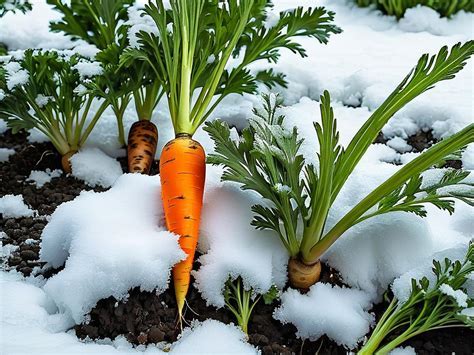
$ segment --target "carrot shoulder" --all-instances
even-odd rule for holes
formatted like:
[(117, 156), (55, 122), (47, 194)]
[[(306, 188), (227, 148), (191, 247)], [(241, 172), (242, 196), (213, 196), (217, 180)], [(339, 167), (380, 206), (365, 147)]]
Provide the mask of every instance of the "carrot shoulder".
[(147, 120), (141, 120), (134, 123), (131, 128), (129, 133), (128, 140), (127, 150), (128, 168), (130, 173), (136, 173), (149, 174), (151, 168), (153, 163), (157, 145), (158, 137), (158, 132), (156, 126), (151, 122)]
[(179, 314), (181, 316), (190, 281), (190, 274), (192, 269), (195, 251), (198, 242), (205, 176), (205, 154), (202, 146), (187, 135), (181, 135), (169, 142), (163, 149), (160, 161), (160, 173), (162, 188), (162, 197), (166, 222), (168, 230), (180, 236), (179, 241), (181, 247), (187, 255), (186, 259), (176, 265), (173, 270), (174, 285)]

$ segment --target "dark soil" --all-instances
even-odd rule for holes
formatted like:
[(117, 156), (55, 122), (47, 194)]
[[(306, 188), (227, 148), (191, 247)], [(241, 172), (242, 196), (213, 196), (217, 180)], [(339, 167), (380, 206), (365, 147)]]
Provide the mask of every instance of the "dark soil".
[[(39, 217), (27, 218), (5, 219), (0, 214), (0, 230), (6, 233), (2, 240), (2, 245), (13, 245), (18, 247), (7, 260), (2, 260), (7, 268), (14, 268), (26, 275), (30, 275), (35, 267), (39, 270), (43, 264), (39, 262), (40, 236), (47, 222), (44, 217), (51, 214), (59, 204), (73, 199), (83, 190), (91, 190), (92, 188), (70, 176), (63, 174), (40, 188), (25, 181), (32, 170), (60, 169), (60, 156), (56, 153), (51, 144), (28, 144), (25, 134), (12, 135), (9, 131), (0, 136), (0, 147), (14, 148), (17, 153), (11, 156), (8, 162), (0, 163), (0, 196), (7, 194), (22, 194), (26, 203), (39, 212)], [(167, 291), (160, 295), (135, 289), (130, 290), (130, 294), (126, 301), (118, 301), (112, 297), (99, 301), (90, 313), (90, 319), (87, 324), (76, 325), (75, 330), (78, 338), (114, 338), (119, 335), (125, 335), (129, 341), (135, 344), (157, 343), (162, 341), (171, 342), (175, 340), (179, 332), (176, 326), (176, 310), (172, 285)], [(279, 304), (265, 305), (261, 300), (255, 308), (249, 326), (249, 342), (261, 349), (263, 354), (347, 354), (346, 350), (324, 336), (315, 342), (303, 341), (295, 337), (295, 327), (291, 325), (283, 325), (272, 318), (273, 309)], [(436, 331), (419, 336), (404, 344), (414, 346), (419, 354), (471, 354), (474, 347), (474, 335), (472, 331), (454, 328), (449, 330)], [(207, 307), (199, 292), (191, 288), (187, 298), (189, 307), (185, 315), (187, 323), (194, 319), (203, 320), (211, 318), (227, 323), (235, 322), (233, 315), (224, 309), (217, 310), (212, 307)], [(420, 134), (409, 143), (416, 149), (422, 150), (433, 143), (432, 136)], [(337, 284), (341, 284), (334, 270), (323, 267), (323, 281)], [(387, 304), (380, 304), (373, 309), (378, 319), (381, 315)], [(59, 270), (40, 271), (45, 277), (49, 277)], [(119, 160), (125, 169), (126, 159)], [(421, 145), (411, 144), (416, 140)], [(380, 143), (383, 143), (383, 137), (379, 137)]]

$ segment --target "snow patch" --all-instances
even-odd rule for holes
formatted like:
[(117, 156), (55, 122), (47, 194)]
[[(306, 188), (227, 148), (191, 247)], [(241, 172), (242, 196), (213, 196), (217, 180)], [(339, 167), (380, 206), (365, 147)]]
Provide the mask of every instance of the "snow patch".
[(10, 156), (16, 153), (14, 149), (4, 148), (0, 148), (0, 163), (8, 161)]
[(184, 256), (175, 236), (167, 231), (163, 225), (158, 225), (163, 213), (160, 201), (160, 185), (158, 177), (135, 174), (127, 174), (120, 177), (111, 189), (103, 193), (83, 192), (74, 200), (61, 205), (56, 209), (42, 234), (40, 258), (56, 268), (65, 264), (64, 269), (47, 281), (44, 290), (56, 303), (61, 311), (71, 315), (76, 323), (82, 322), (86, 313), (101, 299), (113, 296), (122, 300), (131, 288), (138, 287), (147, 291), (155, 290), (160, 293), (168, 287), (170, 268)]
[(33, 170), (30, 174), (26, 181), (30, 181), (35, 184), (37, 188), (40, 188), (50, 181), (54, 178), (61, 176), (62, 172), (62, 171), (58, 169), (52, 170), (48, 168), (46, 171), (41, 171)]
[(35, 214), (35, 211), (29, 208), (24, 202), (22, 195), (16, 195), (8, 194), (0, 198), (0, 214), (3, 215), (3, 218), (9, 218), (30, 217)]
[(298, 337), (314, 341), (325, 334), (334, 341), (349, 348), (354, 348), (361, 339), (369, 330), (375, 317), (367, 312), (371, 306), (371, 296), (360, 290), (339, 287), (324, 283), (317, 283), (311, 287), (309, 292), (303, 295), (298, 290), (290, 289), (281, 295), (281, 306), (274, 311), (274, 318), (280, 320), (283, 324), (290, 323), (296, 325)]
[(389, 353), (389, 355), (416, 355), (416, 352), (414, 348), (410, 346), (406, 346), (408, 347), (400, 347), (396, 348)]
[(72, 175), (79, 179), (83, 180), (87, 184), (92, 187), (101, 186), (106, 188), (111, 186), (122, 174), (122, 169), (118, 161), (110, 157), (97, 148), (84, 148), (70, 158), (72, 169)]
[(251, 206), (261, 202), (261, 198), (256, 194), (250, 191), (242, 191), (235, 183), (219, 183), (219, 179), (222, 172), (220, 168), (207, 166), (206, 187), (201, 225), (200, 250), (204, 253), (199, 259), (201, 266), (195, 274), (195, 285), (209, 304), (219, 307), (224, 306), (224, 298), (222, 294), (225, 284), (229, 277), (235, 279), (240, 275), (247, 289), (251, 287), (258, 293), (265, 293), (274, 285), (280, 288), (284, 286), (286, 281), (286, 267), (288, 256), (279, 239), (274, 233), (267, 231), (259, 231), (250, 225), (253, 216)]
[(233, 325), (227, 325), (215, 320), (209, 319), (201, 323), (197, 321), (184, 330), (178, 341), (174, 343), (171, 349), (171, 354), (251, 354), (259, 354), (259, 351), (254, 347), (246, 342), (246, 335), (237, 327)]

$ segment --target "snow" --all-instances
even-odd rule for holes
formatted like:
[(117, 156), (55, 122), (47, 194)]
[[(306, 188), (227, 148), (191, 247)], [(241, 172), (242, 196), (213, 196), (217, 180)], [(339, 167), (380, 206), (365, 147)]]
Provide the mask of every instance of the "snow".
[(284, 323), (293, 323), (297, 328), (297, 336), (304, 339), (316, 340), (325, 334), (331, 339), (349, 348), (354, 348), (361, 339), (369, 330), (371, 325), (374, 321), (374, 316), (367, 312), (372, 306), (370, 296), (364, 292), (356, 289), (343, 288), (323, 283), (317, 283), (311, 287), (308, 293), (302, 295), (298, 290), (290, 289), (281, 295), (281, 306), (275, 310), (274, 317)]
[(29, 130), (29, 134), (27, 138), (29, 143), (41, 143), (48, 142), (49, 140), (49, 138), (42, 132), (38, 129), (36, 128), (32, 128), (34, 129)]
[(408, 347), (400, 347), (396, 348), (389, 353), (389, 355), (416, 355), (416, 352), (414, 348), (410, 346), (406, 346)]
[[(83, 316), (98, 299), (114, 294), (123, 298), (128, 287), (165, 288), (168, 275), (153, 275), (159, 268), (146, 266), (158, 261), (162, 270), (168, 270), (178, 254), (176, 238), (167, 234), (157, 220), (162, 220), (158, 178), (122, 175), (119, 163), (111, 158), (125, 154), (117, 143), (116, 122), (113, 113), (107, 109), (88, 139), (87, 147), (72, 158), (73, 175), (86, 181), (92, 186), (114, 186), (106, 193), (84, 193), (75, 200), (59, 207), (43, 236), (46, 247), (43, 252), (51, 265), (66, 265), (65, 269), (48, 281), (46, 288), (12, 286), (8, 292), (32, 294), (28, 302), (37, 311), (22, 313), (22, 305), (15, 309), (20, 319), (31, 320), (7, 325), (1, 348), (12, 353), (75, 353), (161, 352), (155, 347), (133, 349), (123, 338), (101, 344), (79, 342), (73, 334), (63, 332)], [(308, 162), (317, 163), (317, 143), (312, 121), (320, 121), (319, 97), (326, 88), (330, 91), (343, 145), (347, 146), (352, 136), (415, 64), (422, 53), (435, 54), (441, 46), (471, 39), (474, 15), (462, 12), (447, 20), (425, 7), (410, 8), (400, 22), (371, 9), (355, 7), (350, 0), (324, 0), (317, 3), (336, 12), (335, 21), (345, 32), (331, 37), (328, 45), (322, 45), (313, 39), (298, 39), (307, 50), (308, 58), (301, 59), (284, 50), (279, 64), (256, 63), (251, 70), (271, 68), (285, 73), (289, 82), (288, 89), (279, 88), (285, 99), (286, 129), (296, 125), (305, 142), (302, 151)], [(314, 286), (306, 296), (288, 289), (277, 315), (296, 325), (300, 336), (317, 338), (324, 333), (351, 348), (368, 330), (373, 318), (368, 312), (371, 303), (377, 302), (392, 281), (394, 293), (401, 299), (408, 293), (410, 279), (429, 273), (433, 257), (453, 254), (463, 258), (466, 244), (474, 237), (474, 216), (472, 208), (459, 201), (452, 216), (431, 206), (425, 220), (411, 214), (397, 213), (377, 217), (351, 228), (323, 257), (323, 261), (340, 271), (342, 278), (352, 289), (321, 284)], [(249, 224), (251, 218), (250, 205), (262, 201), (252, 193), (240, 191), (235, 185), (219, 182), (219, 170), (208, 166), (200, 242), (201, 267), (195, 274), (197, 287), (208, 303), (218, 307), (223, 305), (222, 288), (228, 277), (243, 277), (245, 285), (262, 293), (274, 284), (280, 287), (285, 284), (287, 255), (277, 237), (269, 232), (257, 231)], [(328, 219), (328, 228), (380, 183), (400, 168), (391, 162), (405, 164), (420, 154), (408, 152), (407, 138), (421, 130), (432, 130), (435, 139), (449, 136), (472, 121), (473, 84), (472, 86), (472, 59), (455, 79), (440, 83), (398, 112), (383, 130), (389, 146), (378, 144), (371, 147), (337, 199)], [(8, 14), (0, 20), (0, 40), (12, 49), (39, 48), (70, 48), (92, 59), (96, 53), (95, 49), (48, 30), (48, 21), (60, 16), (42, 1), (37, 1), (29, 14)], [(212, 321), (196, 325), (186, 333), (191, 345), (186, 345), (185, 336), (171, 349), (178, 354), (183, 349), (212, 352), (205, 347), (223, 346), (226, 333), (233, 348), (254, 353), (235, 329)], [(228, 96), (209, 118), (221, 118), (238, 129), (244, 128), (259, 97), (245, 94)], [(159, 127), (160, 136), (157, 157), (165, 143), (174, 137), (165, 100), (161, 100), (151, 120)], [(136, 33), (140, 30), (157, 33), (148, 17), (140, 17), (136, 7), (130, 9), (133, 26), (128, 35), (132, 46), (136, 46)], [(268, 27), (275, 23), (276, 12), (298, 5), (314, 5), (314, 0), (278, 0), (267, 22)], [(474, 170), (474, 145), (469, 145), (462, 158), (464, 168)], [(200, 128), (195, 136), (209, 154), (214, 145)], [(132, 102), (125, 113), (125, 134), (137, 117)], [(9, 86), (24, 82), (20, 67), (11, 66), (14, 79)], [(33, 213), (18, 196), (13, 199), (14, 208)], [(28, 139), (32, 142), (46, 140), (38, 130), (32, 130)], [(99, 69), (96, 65), (80, 68), (85, 75), (97, 73)], [(207, 343), (197, 343), (192, 335), (199, 331)], [(321, 296), (335, 306), (322, 308)], [(58, 304), (60, 312), (49, 308), (53, 301)], [(6, 132), (6, 125), (0, 120), (0, 133)], [(342, 325), (338, 319), (347, 315), (348, 323)], [(137, 233), (133, 228), (145, 229), (146, 233)]]
[(22, 195), (14, 195), (8, 194), (0, 198), (0, 214), (5, 218), (10, 218), (29, 217), (34, 215), (35, 211), (30, 208), (24, 203)]
[(135, 4), (134, 6), (129, 7), (128, 12), (129, 19), (126, 24), (129, 25), (128, 32), (128, 36), (130, 47), (137, 48), (139, 47), (138, 33), (142, 31), (148, 33), (158, 36), (159, 32), (153, 19), (148, 15), (142, 16), (144, 7), (139, 4)]
[(8, 161), (10, 156), (16, 153), (14, 149), (4, 148), (0, 148), (0, 163)]
[(122, 170), (119, 162), (107, 155), (99, 149), (91, 147), (92, 148), (85, 148), (73, 155), (70, 159), (72, 170), (72, 175), (77, 178), (82, 180), (91, 187), (100, 186), (107, 188), (111, 186), (122, 174)]
[(403, 138), (399, 137), (395, 137), (387, 141), (387, 145), (397, 151), (401, 153), (403, 153), (408, 152), (412, 150), (412, 148)]
[(39, 94), (35, 99), (36, 104), (41, 108), (45, 106), (49, 101), (53, 99), (51, 96), (45, 96), (41, 94)]
[(48, 168), (46, 171), (42, 171), (32, 170), (27, 180), (33, 182), (37, 188), (41, 188), (45, 184), (51, 181), (53, 178), (61, 176), (62, 172), (62, 171), (58, 169), (52, 170)]
[(470, 144), (469, 144), (466, 149), (463, 153), (462, 156), (462, 160), (463, 168), (466, 169), (470, 170), (474, 170), (474, 143)]
[(9, 90), (13, 90), (16, 86), (21, 85), (23, 85), (27, 83), (29, 78), (28, 72), (25, 70), (20, 70), (12, 73), (8, 73), (7, 82), (7, 87)]
[(5, 133), (8, 129), (6, 122), (7, 121), (1, 120), (0, 121), (0, 134), (1, 134)]
[[(395, 279), (392, 284), (391, 288), (396, 298), (402, 303), (407, 301), (411, 292), (411, 280), (413, 279), (418, 280), (426, 276), (430, 283), (430, 289), (434, 287), (436, 281), (436, 277), (432, 270), (432, 260), (424, 260), (416, 267), (412, 268)], [(466, 255), (467, 245), (463, 244), (458, 244), (457, 246), (437, 252), (431, 258), (435, 260), (442, 261), (446, 258), (448, 258), (452, 261), (458, 260), (463, 261)]]
[(88, 78), (102, 74), (103, 70), (102, 65), (98, 62), (92, 62), (86, 61), (85, 60), (77, 63), (73, 68), (77, 70), (79, 72), (81, 79)]
[(171, 351), (163, 351), (159, 345), (139, 346), (132, 346), (122, 335), (113, 340), (105, 339), (98, 341), (82, 341), (77, 338), (73, 330), (68, 330), (72, 325), (66, 314), (60, 313), (52, 300), (39, 285), (32, 284), (30, 279), (25, 279), (15, 272), (6, 273), (2, 271), (0, 275), (0, 283), (2, 291), (2, 301), (0, 305), (2, 336), (0, 342), (1, 349), (7, 354), (46, 354), (50, 355), (75, 354), (165, 354), (204, 353), (209, 354), (234, 352), (240, 354), (258, 354), (257, 350), (245, 342), (245, 336), (237, 327), (224, 324), (214, 320), (208, 320), (202, 323), (194, 323), (192, 329), (186, 328), (178, 341), (171, 345)]
[(84, 319), (84, 315), (101, 299), (113, 296), (119, 299), (126, 297), (129, 289), (136, 287), (149, 291), (156, 290), (159, 294), (168, 287), (169, 269), (184, 256), (177, 242), (177, 237), (166, 231), (163, 225), (156, 223), (162, 219), (162, 209), (160, 201), (160, 184), (158, 178), (136, 174), (127, 174), (120, 177), (111, 189), (102, 193), (84, 192), (72, 201), (60, 205), (53, 214), (42, 235), (40, 258), (55, 268), (65, 264), (64, 270), (47, 280), (44, 290), (55, 302), (61, 311), (71, 315), (75, 322), (79, 323)]
[(267, 231), (259, 231), (250, 225), (253, 215), (250, 209), (252, 205), (259, 203), (260, 197), (256, 194), (249, 191), (243, 193), (235, 183), (218, 183), (221, 172), (219, 168), (208, 166), (206, 174), (206, 187), (204, 198), (199, 246), (200, 251), (204, 253), (199, 259), (201, 266), (195, 274), (195, 285), (209, 304), (219, 307), (224, 307), (223, 287), (230, 276), (233, 280), (241, 276), (246, 288), (253, 288), (256, 293), (264, 294), (274, 285), (280, 288), (284, 286), (286, 279), (286, 265), (288, 258), (287, 253), (276, 236)]
[(170, 350), (172, 354), (252, 354), (259, 354), (256, 348), (246, 342), (246, 335), (237, 327), (233, 325), (226, 325), (215, 320), (210, 319), (200, 323), (193, 323), (190, 327), (185, 329), (178, 341), (174, 343)]
[(439, 288), (442, 293), (449, 296), (453, 298), (460, 308), (461, 307), (466, 307), (468, 306), (467, 302), (468, 298), (468, 295), (461, 290), (454, 290), (450, 285), (446, 284), (442, 284)]

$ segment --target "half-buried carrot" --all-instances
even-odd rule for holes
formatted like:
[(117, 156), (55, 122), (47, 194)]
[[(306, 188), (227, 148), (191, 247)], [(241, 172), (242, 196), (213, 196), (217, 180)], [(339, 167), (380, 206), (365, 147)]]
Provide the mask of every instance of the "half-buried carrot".
[(151, 168), (154, 160), (158, 139), (158, 133), (157, 128), (150, 120), (139, 120), (133, 124), (129, 132), (127, 149), (128, 167), (130, 173), (136, 173), (149, 174)]
[[(265, 11), (270, 9), (271, 1), (262, 6), (257, 0), (191, 0), (170, 0), (170, 10), (162, 0), (148, 2), (144, 10), (155, 22), (158, 33), (152, 34), (141, 31), (137, 34), (140, 45), (139, 49), (133, 48), (125, 51), (124, 57), (135, 63), (140, 61), (152, 67), (155, 82), (161, 83), (168, 102), (170, 116), (176, 136), (163, 150), (160, 160), (163, 205), (168, 229), (180, 235), (180, 244), (189, 257), (174, 268), (173, 275), (179, 315), (182, 315), (186, 293), (188, 289), (195, 247), (197, 243), (204, 184), (205, 158), (203, 149), (192, 137), (199, 127), (204, 123), (211, 113), (227, 95), (257, 92), (258, 80), (264, 80), (266, 85), (270, 87), (282, 82), (282, 77), (266, 71), (263, 76), (252, 74), (248, 67), (251, 63), (265, 58), (270, 61), (277, 61), (279, 49), (292, 47), (303, 57), (305, 52), (292, 38), (299, 36), (312, 36), (325, 43), (330, 33), (338, 33), (340, 29), (331, 24), (334, 15), (317, 8), (304, 11), (300, 8), (280, 14), (280, 20), (269, 30), (264, 28)], [(243, 51), (242, 62), (230, 68), (226, 65), (232, 56)]]
[(179, 134), (176, 138), (167, 143), (162, 152), (160, 160), (160, 173), (162, 189), (162, 197), (167, 228), (170, 231), (180, 236), (179, 242), (182, 249), (187, 255), (186, 259), (174, 266), (173, 273), (174, 286), (180, 320), (190, 282), (190, 275), (193, 265), (194, 255), (198, 240), (203, 196), (205, 177), (205, 154), (201, 145), (188, 134)]

